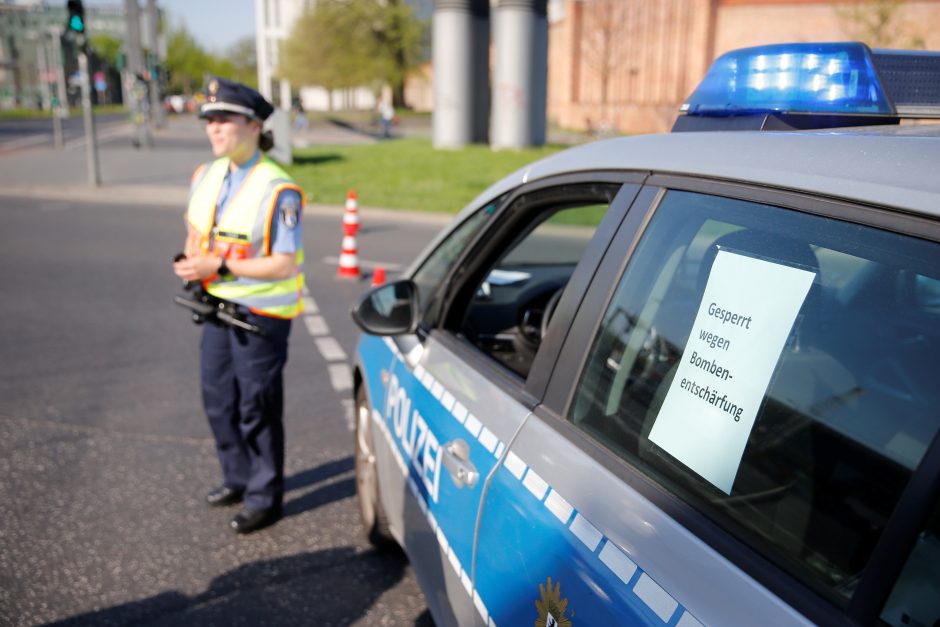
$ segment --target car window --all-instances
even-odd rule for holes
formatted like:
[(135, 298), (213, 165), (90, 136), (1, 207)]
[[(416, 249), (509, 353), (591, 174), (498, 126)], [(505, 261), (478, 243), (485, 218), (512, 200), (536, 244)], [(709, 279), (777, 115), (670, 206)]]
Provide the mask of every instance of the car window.
[(881, 617), (887, 624), (898, 627), (904, 627), (920, 625), (933, 627), (940, 619), (940, 502), (934, 508), (925, 528), (919, 534), (884, 608)]
[(474, 237), (492, 217), (502, 198), (490, 203), (474, 213), (453, 230), (424, 261), (412, 278), (418, 289), (419, 306), (422, 311), (426, 311), (432, 296), (452, 267), (454, 263)]
[(469, 296), (451, 317), (460, 321), (456, 332), (498, 363), (519, 376), (526, 377), (566, 285), (620, 185), (579, 185), (565, 190), (540, 190), (531, 196), (517, 199), (509, 209), (506, 223), (494, 232), (487, 252), (481, 253), (490, 259), (475, 270), (464, 291)]
[(940, 343), (940, 312), (936, 304), (940, 251), (935, 243), (772, 206), (673, 190), (664, 196), (613, 294), (591, 348), (568, 413), (571, 421), (683, 500), (840, 605), (846, 605), (908, 481), (938, 430), (940, 391), (931, 373)]

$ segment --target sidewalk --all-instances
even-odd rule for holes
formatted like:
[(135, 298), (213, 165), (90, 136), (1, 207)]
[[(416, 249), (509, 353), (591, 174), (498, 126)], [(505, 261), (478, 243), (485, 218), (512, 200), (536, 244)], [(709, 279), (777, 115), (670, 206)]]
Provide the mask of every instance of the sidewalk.
[[(0, 196), (133, 205), (163, 206), (183, 212), (187, 203), (189, 180), (196, 166), (213, 159), (202, 122), (192, 115), (168, 116), (166, 125), (154, 134), (153, 149), (135, 149), (131, 144), (131, 128), (129, 124), (113, 125), (99, 135), (98, 150), (101, 185), (95, 188), (89, 186), (87, 180), (86, 150), (83, 141), (70, 142), (64, 150), (48, 146), (33, 146), (0, 153)], [(292, 140), (295, 147), (323, 144), (358, 144), (384, 141), (376, 137), (377, 130), (366, 124), (356, 125), (319, 119), (312, 123), (309, 130), (295, 133)], [(359, 207), (362, 213), (393, 220), (448, 223), (453, 215), (364, 207)], [(430, 137), (430, 117), (409, 119), (393, 129), (393, 137)], [(343, 206), (308, 205), (304, 211), (329, 215), (342, 215)], [(573, 140), (554, 131), (553, 141)]]
[(64, 149), (56, 149), (50, 146), (27, 148), (0, 155), (0, 195), (9, 196), (130, 204), (146, 204), (172, 206), (184, 209), (188, 194), (188, 183), (193, 171), (198, 164), (212, 157), (200, 124), (193, 118), (168, 120), (167, 125), (154, 135), (154, 149), (136, 149), (131, 146), (131, 125), (121, 125), (99, 136), (98, 155), (101, 185), (95, 189), (89, 186), (87, 180), (86, 148), (84, 142), (71, 143)]
[[(86, 150), (83, 142), (73, 142), (61, 150), (49, 146), (25, 148), (0, 154), (0, 196), (135, 205), (161, 206), (183, 211), (187, 203), (190, 177), (198, 164), (211, 160), (212, 156), (202, 123), (194, 116), (168, 117), (165, 127), (155, 132), (153, 149), (135, 149), (131, 144), (131, 125), (114, 126), (106, 133), (100, 134), (98, 150), (101, 185), (95, 189), (87, 184)], [(313, 126), (310, 131), (294, 138), (295, 145), (362, 143), (377, 141), (358, 129), (322, 123)], [(451, 221), (452, 215), (432, 216), (422, 212), (361, 207), (364, 213), (392, 219), (426, 221), (439, 219), (442, 224)], [(344, 207), (328, 205), (307, 205), (305, 212), (341, 216)]]

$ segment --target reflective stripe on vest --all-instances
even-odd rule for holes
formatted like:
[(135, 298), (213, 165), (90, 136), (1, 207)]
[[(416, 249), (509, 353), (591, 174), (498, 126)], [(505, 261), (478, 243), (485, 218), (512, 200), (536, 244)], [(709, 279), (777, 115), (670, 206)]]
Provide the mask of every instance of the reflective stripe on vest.
[[(299, 192), (304, 205), (304, 193), (279, 166), (262, 156), (247, 176), (241, 187), (230, 200), (218, 224), (214, 227), (217, 203), (230, 162), (227, 158), (218, 159), (199, 173), (191, 194), (187, 214), (188, 223), (200, 234), (200, 247), (208, 252), (211, 240), (214, 254), (230, 259), (266, 257), (271, 254), (271, 229), (277, 197), (281, 191), (289, 189)], [(221, 282), (217, 276), (204, 284), (210, 294), (242, 305), (259, 314), (282, 318), (294, 318), (301, 312), (304, 281), (303, 269), (304, 255), (302, 248), (296, 252), (296, 264), (291, 277), (279, 280), (262, 280), (235, 276)]]

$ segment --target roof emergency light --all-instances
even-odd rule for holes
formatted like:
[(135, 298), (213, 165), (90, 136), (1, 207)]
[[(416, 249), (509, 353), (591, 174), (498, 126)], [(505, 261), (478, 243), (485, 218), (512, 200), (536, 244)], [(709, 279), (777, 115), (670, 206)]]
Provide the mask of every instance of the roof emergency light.
[[(801, 43), (769, 45), (736, 50), (726, 53), (716, 60), (702, 81), (680, 110), (687, 117), (717, 117), (774, 115), (778, 119), (792, 120), (794, 115), (813, 114), (829, 119), (835, 116), (865, 116), (896, 117), (896, 111), (881, 82), (869, 49), (865, 44), (857, 42), (840, 43)], [(685, 127), (672, 130), (692, 130)], [(819, 127), (807, 121), (810, 127)]]

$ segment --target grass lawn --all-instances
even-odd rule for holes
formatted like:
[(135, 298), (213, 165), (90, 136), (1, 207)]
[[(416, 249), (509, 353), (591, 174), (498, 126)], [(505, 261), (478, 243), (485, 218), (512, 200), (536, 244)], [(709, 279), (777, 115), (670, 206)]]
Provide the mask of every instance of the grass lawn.
[(294, 164), (287, 169), (308, 194), (310, 202), (326, 204), (343, 204), (348, 190), (353, 188), (357, 193), (360, 205), (367, 206), (455, 213), (492, 183), (526, 164), (561, 150), (565, 146), (551, 146), (515, 151), (493, 151), (486, 145), (474, 145), (458, 150), (434, 150), (429, 140), (413, 138), (381, 142), (368, 145), (320, 146), (294, 150)]
[[(34, 109), (11, 109), (7, 110), (0, 110), (0, 120), (38, 119), (47, 118), (51, 118), (51, 112)], [(126, 111), (123, 105), (101, 105), (93, 107), (93, 111), (97, 115), (115, 113), (122, 113)], [(80, 107), (74, 107), (70, 109), (70, 115), (79, 117), (83, 115), (83, 109)]]

